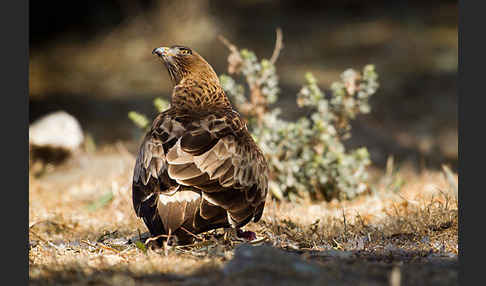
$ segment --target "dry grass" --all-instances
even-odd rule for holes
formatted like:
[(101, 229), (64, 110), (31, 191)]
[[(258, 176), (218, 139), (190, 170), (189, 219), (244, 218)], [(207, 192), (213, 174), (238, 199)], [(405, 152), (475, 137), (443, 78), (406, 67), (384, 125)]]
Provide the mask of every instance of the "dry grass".
[[(200, 285), (218, 281), (233, 285), (259, 284), (280, 268), (277, 254), (274, 259), (275, 269), (256, 270), (241, 277), (227, 274), (221, 270), (233, 259), (235, 247), (243, 242), (224, 238), (220, 229), (200, 236), (195, 244), (188, 246), (168, 246), (160, 249), (146, 248), (131, 242), (147, 230), (142, 222), (136, 218), (131, 205), (131, 180), (134, 157), (120, 145), (89, 154), (81, 154), (64, 165), (47, 172), (41, 177), (30, 176), (29, 199), (29, 227), (30, 231), (29, 276), (33, 284), (52, 284), (56, 283), (129, 285), (134, 284)], [(298, 254), (298, 258), (321, 267), (320, 282), (347, 281), (340, 285), (358, 282), (364, 285), (386, 285), (398, 276), (406, 284), (457, 284), (458, 226), (457, 200), (450, 191), (451, 181), (442, 172), (426, 170), (418, 174), (405, 166), (393, 178), (376, 170), (374, 186), (376, 190), (373, 194), (346, 202), (304, 202), (297, 204), (269, 200), (261, 222), (248, 225), (247, 229), (255, 231), (259, 239), (254, 245), (264, 244)], [(401, 187), (390, 190), (398, 174), (404, 183)]]

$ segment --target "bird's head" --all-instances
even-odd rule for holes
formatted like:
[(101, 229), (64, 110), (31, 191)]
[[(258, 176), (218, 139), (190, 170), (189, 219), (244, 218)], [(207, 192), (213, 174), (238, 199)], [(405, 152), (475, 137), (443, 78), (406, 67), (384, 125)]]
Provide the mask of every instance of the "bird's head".
[(176, 45), (169, 47), (163, 47), (155, 48), (152, 52), (152, 54), (157, 55), (164, 63), (168, 70), (171, 79), (177, 86), (183, 79), (190, 78), (197, 79), (197, 78), (219, 82), (218, 78), (212, 67), (195, 51), (187, 47)]

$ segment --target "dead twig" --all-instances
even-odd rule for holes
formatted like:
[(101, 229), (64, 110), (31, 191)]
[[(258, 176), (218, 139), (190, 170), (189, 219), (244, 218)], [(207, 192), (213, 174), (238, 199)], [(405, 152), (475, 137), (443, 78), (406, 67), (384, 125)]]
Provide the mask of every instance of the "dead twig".
[[(270, 61), (273, 65), (275, 64), (279, 56), (281, 51), (283, 48), (283, 35), (282, 31), (280, 27), (279, 26), (276, 30), (276, 40), (274, 48)], [(237, 47), (228, 40), (228, 39), (221, 35), (219, 35), (218, 38), (232, 53), (239, 53)]]
[(198, 236), (195, 234), (191, 232), (185, 228), (181, 226), (180, 228), (185, 231), (192, 236), (197, 239), (202, 240), (204, 240), (199, 236)]
[(262, 237), (248, 242), (251, 244), (257, 244), (261, 242), (267, 241), (270, 239), (267, 237)]
[(86, 240), (81, 240), (81, 242), (87, 244), (87, 245), (96, 249), (97, 249), (101, 248), (105, 250), (109, 250), (115, 253), (120, 257), (126, 262), (128, 262), (128, 260), (120, 251), (113, 248), (102, 243), (97, 242), (97, 243), (94, 244)]
[(218, 38), (224, 45), (228, 47), (228, 49), (232, 52), (236, 52), (237, 54), (238, 50), (237, 47), (230, 42), (229, 41), (229, 40), (224, 37), (225, 36), (219, 35)]
[(163, 243), (164, 249), (164, 255), (167, 256), (168, 256), (168, 247), (169, 247), (168, 243), (170, 239), (171, 235), (171, 230), (169, 227), (169, 232), (167, 238)]
[(270, 63), (275, 64), (283, 47), (283, 40), (282, 31), (280, 27), (279, 26), (276, 30), (276, 43), (274, 49), (274, 50), (270, 59)]
[(35, 232), (31, 229), (29, 229), (29, 233), (32, 233), (33, 234), (43, 242), (56, 249), (57, 250), (61, 250), (60, 248), (51, 242), (45, 239), (41, 236)]
[(451, 192), (454, 196), (457, 201), (458, 198), (458, 186), (455, 180), (453, 172), (450, 169), (447, 165), (442, 165), (443, 172), (446, 180), (449, 185), (449, 187)]
[(345, 213), (343, 208), (342, 210), (343, 219), (344, 227), (344, 238), (346, 238), (347, 234), (347, 229), (346, 218)]
[(203, 247), (209, 246), (215, 243), (213, 241), (205, 240), (206, 241), (197, 242), (192, 244), (186, 245), (179, 245), (174, 247), (179, 250), (183, 250), (185, 248), (193, 249), (191, 248), (199, 249)]
[(97, 247), (98, 246), (104, 249), (112, 251), (118, 254), (120, 254), (120, 251), (113, 248), (109, 246), (105, 245), (101, 243), (97, 243)]
[(417, 201), (411, 200), (408, 199), (403, 196), (399, 193), (397, 194), (399, 198), (400, 196), (400, 198), (408, 203), (418, 206), (420, 204)]
[(81, 240), (81, 242), (87, 244), (89, 246), (94, 247), (92, 248), (96, 248), (98, 247), (94, 244), (93, 244), (90, 242), (86, 240)]
[(170, 232), (168, 235), (163, 234), (148, 238), (145, 242), (145, 243), (143, 244), (148, 245), (150, 242), (155, 241), (159, 238), (164, 238), (162, 237), (170, 238), (171, 234), (170, 236)]

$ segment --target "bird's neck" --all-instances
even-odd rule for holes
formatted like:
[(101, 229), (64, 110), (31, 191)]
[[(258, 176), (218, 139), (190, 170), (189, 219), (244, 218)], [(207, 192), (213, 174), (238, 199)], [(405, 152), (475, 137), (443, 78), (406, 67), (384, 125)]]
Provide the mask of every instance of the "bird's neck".
[(171, 105), (176, 108), (180, 109), (197, 110), (203, 110), (223, 108), (231, 108), (231, 104), (220, 84), (218, 79), (204, 80), (200, 77), (196, 78), (187, 77), (180, 81), (174, 88), (171, 99)]

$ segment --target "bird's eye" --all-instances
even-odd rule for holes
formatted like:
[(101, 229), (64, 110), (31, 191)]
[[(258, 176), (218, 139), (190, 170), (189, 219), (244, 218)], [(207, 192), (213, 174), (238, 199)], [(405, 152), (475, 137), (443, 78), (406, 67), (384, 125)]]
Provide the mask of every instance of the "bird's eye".
[(191, 50), (183, 48), (179, 50), (180, 54), (187, 55), (192, 54)]

